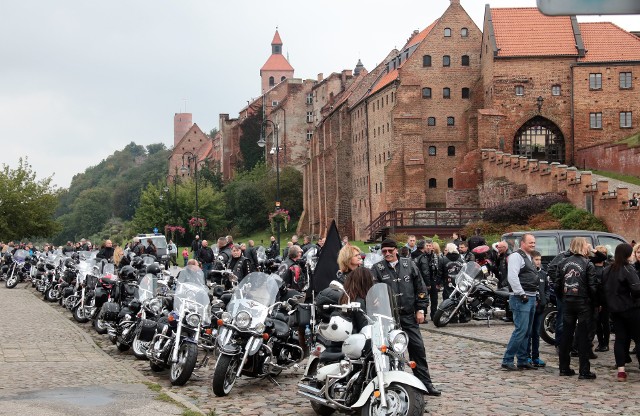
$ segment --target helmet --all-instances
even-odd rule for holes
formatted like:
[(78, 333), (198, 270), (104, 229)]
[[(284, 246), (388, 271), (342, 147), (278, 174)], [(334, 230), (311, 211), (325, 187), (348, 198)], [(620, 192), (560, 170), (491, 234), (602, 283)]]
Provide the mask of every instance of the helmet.
[(137, 269), (142, 269), (140, 268), (144, 267), (144, 261), (139, 257), (134, 257), (132, 261), (131, 262), (131, 266), (132, 266)]
[(476, 261), (481, 261), (487, 259), (488, 255), (489, 255), (490, 249), (487, 245), (480, 245), (482, 246), (475, 247), (472, 251), (475, 257)]
[(353, 332), (353, 325), (351, 321), (340, 315), (333, 315), (328, 323), (323, 323), (319, 325), (318, 332), (320, 335), (328, 340), (336, 342), (342, 342)]
[(69, 268), (70, 267), (74, 266), (75, 264), (74, 260), (71, 258), (67, 258), (64, 263), (65, 267)]
[(127, 266), (122, 267), (119, 274), (121, 279), (124, 280), (135, 280), (136, 278), (136, 270), (131, 266), (127, 265)]
[(150, 273), (156, 275), (161, 273), (161, 270), (158, 264), (152, 263), (154, 264), (150, 264), (147, 268), (147, 273)]

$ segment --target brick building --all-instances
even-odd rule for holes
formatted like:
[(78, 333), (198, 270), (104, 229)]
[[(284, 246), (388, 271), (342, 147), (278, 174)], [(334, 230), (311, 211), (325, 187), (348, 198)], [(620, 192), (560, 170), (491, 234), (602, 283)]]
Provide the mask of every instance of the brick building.
[[(197, 124), (192, 122), (192, 113), (176, 113), (174, 116), (174, 144), (171, 155), (169, 157), (169, 174), (178, 176), (184, 178), (190, 177), (193, 173), (194, 162), (193, 157), (195, 156), (199, 167), (204, 163), (213, 163), (217, 158), (213, 140), (199, 128)], [(189, 167), (187, 171), (181, 171), (183, 166)]]

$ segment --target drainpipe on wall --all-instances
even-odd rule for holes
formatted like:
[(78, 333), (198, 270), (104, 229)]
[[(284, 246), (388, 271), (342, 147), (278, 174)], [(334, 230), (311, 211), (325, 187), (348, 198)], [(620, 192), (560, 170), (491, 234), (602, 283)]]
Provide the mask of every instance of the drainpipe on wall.
[(575, 130), (574, 97), (574, 91), (575, 87), (574, 82), (574, 71), (575, 63), (571, 63), (570, 66), (571, 91), (570, 101), (571, 101), (570, 107), (571, 127), (571, 146), (570, 165), (576, 166), (575, 157)]
[(368, 97), (365, 101), (365, 126), (366, 148), (367, 174), (367, 182), (369, 213), (369, 222), (373, 221), (371, 198), (370, 173), (369, 147), (369, 141), (368, 118)]

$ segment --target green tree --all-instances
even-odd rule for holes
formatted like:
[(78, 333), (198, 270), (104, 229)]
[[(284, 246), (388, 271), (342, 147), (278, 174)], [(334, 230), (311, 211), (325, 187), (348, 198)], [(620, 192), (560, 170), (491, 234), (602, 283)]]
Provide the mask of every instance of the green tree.
[(28, 237), (48, 237), (60, 230), (60, 225), (53, 219), (58, 199), (55, 191), (51, 185), (52, 176), (37, 181), (35, 173), (26, 157), (19, 159), (17, 168), (12, 168), (4, 163), (0, 175), (0, 231), (0, 239), (11, 240), (20, 239)]
[[(288, 210), (291, 216), (297, 220), (302, 213), (303, 207), (302, 191), (303, 181), (302, 173), (292, 167), (288, 166), (280, 169), (280, 197), (281, 207)], [(264, 187), (266, 206), (268, 212), (273, 212), (275, 208), (276, 184), (276, 176), (274, 172), (270, 171), (265, 176), (265, 183)]]
[(257, 142), (261, 135), (262, 129), (262, 109), (254, 114), (248, 117), (242, 122), (241, 127), (242, 133), (239, 140), (239, 143), (242, 156), (242, 162), (237, 169), (240, 171), (250, 171), (255, 167), (257, 163), (264, 160), (264, 148), (259, 147)]

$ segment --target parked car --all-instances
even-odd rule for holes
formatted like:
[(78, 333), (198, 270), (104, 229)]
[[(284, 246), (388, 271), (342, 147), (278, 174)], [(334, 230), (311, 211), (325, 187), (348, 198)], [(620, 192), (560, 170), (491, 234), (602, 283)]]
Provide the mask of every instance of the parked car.
[(159, 263), (165, 265), (169, 263), (168, 246), (167, 241), (165, 236), (161, 234), (138, 234), (137, 236), (140, 240), (141, 244), (146, 248), (148, 245), (147, 239), (151, 239), (156, 247), (157, 251), (157, 259)]
[(533, 234), (536, 239), (536, 250), (541, 252), (543, 269), (559, 253), (568, 249), (570, 245), (571, 240), (576, 237), (585, 237), (590, 244), (594, 247), (601, 245), (606, 246), (610, 255), (614, 253), (616, 246), (627, 241), (621, 236), (613, 233), (581, 230), (542, 230), (540, 231), (504, 233), (500, 239), (507, 242), (511, 251), (517, 250), (520, 246), (520, 240), (523, 234), (528, 233)]

